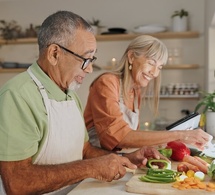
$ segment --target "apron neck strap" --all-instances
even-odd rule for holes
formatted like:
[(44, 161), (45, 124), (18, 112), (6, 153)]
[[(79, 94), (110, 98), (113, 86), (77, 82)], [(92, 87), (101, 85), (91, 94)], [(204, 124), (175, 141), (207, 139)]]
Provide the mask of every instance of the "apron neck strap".
[(38, 87), (41, 94), (44, 100), (48, 99), (48, 96), (44, 87), (41, 82), (37, 79), (31, 70), (30, 67), (27, 69), (27, 71), (31, 77)]

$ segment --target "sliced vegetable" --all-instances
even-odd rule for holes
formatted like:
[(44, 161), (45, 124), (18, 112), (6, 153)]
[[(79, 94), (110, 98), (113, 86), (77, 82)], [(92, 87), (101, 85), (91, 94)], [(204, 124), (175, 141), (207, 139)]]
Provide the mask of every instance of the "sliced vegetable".
[(194, 178), (197, 178), (201, 180), (199, 181), (203, 181), (205, 177), (205, 174), (203, 172), (199, 171), (198, 171), (194, 174)]
[(195, 172), (192, 170), (188, 170), (186, 173), (187, 177), (194, 177)]
[(139, 177), (140, 180), (145, 182), (158, 183), (168, 183), (176, 181), (176, 179), (181, 173), (171, 170), (167, 169), (155, 169), (149, 168), (146, 174), (146, 175)]
[(149, 161), (148, 159), (147, 166), (147, 167), (157, 169), (171, 169), (171, 162), (166, 160), (160, 159), (150, 159)]
[(141, 181), (155, 183), (170, 183), (175, 181), (177, 180), (173, 177), (167, 177), (169, 178), (163, 177), (156, 177), (145, 175), (147, 176), (142, 176), (139, 178)]
[(183, 174), (176, 178), (177, 181), (183, 181), (187, 178), (189, 177)]
[(178, 161), (183, 161), (181, 160), (185, 157), (183, 156), (190, 155), (190, 150), (186, 145), (179, 141), (171, 141), (173, 142), (168, 142), (166, 148), (168, 148), (172, 149), (172, 154), (170, 158), (173, 160)]
[[(189, 177), (191, 178), (186, 178), (182, 181), (176, 182), (171, 186), (180, 190), (193, 189), (199, 189), (203, 190), (210, 191), (210, 192), (215, 191), (215, 186), (214, 184), (210, 182), (206, 183), (201, 181), (197, 178), (193, 177)], [(183, 193), (181, 194), (189, 194), (188, 190), (186, 193), (181, 192)], [(199, 194), (198, 192), (195, 194)]]

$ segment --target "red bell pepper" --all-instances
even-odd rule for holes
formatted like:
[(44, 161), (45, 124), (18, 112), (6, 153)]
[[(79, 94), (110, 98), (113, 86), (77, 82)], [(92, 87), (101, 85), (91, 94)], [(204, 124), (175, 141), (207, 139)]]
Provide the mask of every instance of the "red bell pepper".
[(173, 160), (178, 161), (182, 161), (185, 155), (190, 155), (190, 153), (191, 153), (189, 148), (183, 143), (179, 141), (170, 141), (172, 142), (168, 142), (166, 148), (171, 148), (172, 150), (172, 154), (170, 158)]

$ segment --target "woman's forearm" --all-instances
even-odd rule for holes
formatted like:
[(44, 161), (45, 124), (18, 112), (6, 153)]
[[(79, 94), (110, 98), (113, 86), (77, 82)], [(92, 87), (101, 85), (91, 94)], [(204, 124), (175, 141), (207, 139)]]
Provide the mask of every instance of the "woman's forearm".
[(168, 142), (172, 141), (176, 141), (176, 140), (184, 142), (185, 144), (189, 144), (196, 147), (201, 150), (203, 149), (210, 139), (210, 135), (205, 132), (201, 129), (196, 129), (194, 130), (186, 130), (166, 131), (131, 131), (126, 135), (124, 139), (121, 140), (117, 147), (122, 148), (138, 148), (144, 146), (149, 146), (165, 144)]
[(118, 145), (119, 148), (138, 148), (144, 146), (150, 146), (164, 144), (170, 141), (179, 140), (183, 136), (180, 132), (176, 131), (132, 131), (127, 134), (127, 135)]

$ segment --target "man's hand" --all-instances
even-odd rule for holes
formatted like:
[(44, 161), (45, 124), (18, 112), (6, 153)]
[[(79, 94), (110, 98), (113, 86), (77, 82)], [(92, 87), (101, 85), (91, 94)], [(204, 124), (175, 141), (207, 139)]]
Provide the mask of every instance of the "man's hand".
[(110, 155), (106, 155), (96, 158), (91, 159), (88, 161), (92, 161), (92, 167), (93, 177), (100, 180), (109, 182), (113, 180), (117, 180), (121, 178), (126, 174), (126, 170), (125, 167), (129, 168), (130, 169), (136, 169), (137, 167), (137, 166), (131, 163), (128, 158), (122, 157), (115, 154), (108, 154)]

